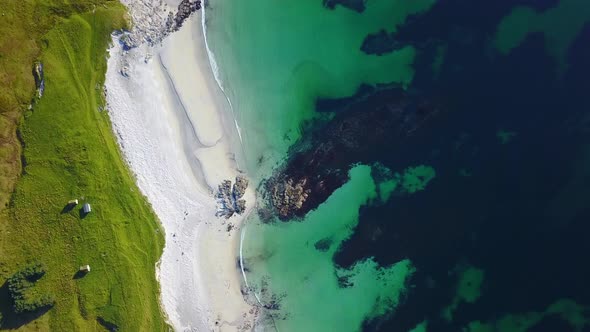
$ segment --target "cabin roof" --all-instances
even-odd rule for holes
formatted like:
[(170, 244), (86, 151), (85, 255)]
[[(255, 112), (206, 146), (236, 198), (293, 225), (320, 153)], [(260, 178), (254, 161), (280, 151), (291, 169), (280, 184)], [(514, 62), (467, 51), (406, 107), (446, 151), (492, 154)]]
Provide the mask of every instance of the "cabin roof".
[(83, 211), (84, 213), (88, 213), (92, 211), (91, 206), (89, 203), (85, 203), (83, 206)]

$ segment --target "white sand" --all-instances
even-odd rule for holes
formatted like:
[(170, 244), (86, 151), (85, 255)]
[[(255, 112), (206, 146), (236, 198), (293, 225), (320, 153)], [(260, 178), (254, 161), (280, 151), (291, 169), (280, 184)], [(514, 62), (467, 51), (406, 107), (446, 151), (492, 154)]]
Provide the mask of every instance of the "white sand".
[[(165, 230), (166, 245), (159, 267), (158, 278), (161, 284), (161, 301), (170, 323), (178, 331), (226, 331), (247, 330), (251, 328), (256, 310), (246, 303), (240, 291), (241, 279), (236, 263), (238, 251), (239, 230), (227, 231), (227, 222), (240, 227), (243, 217), (232, 217), (229, 221), (215, 217), (216, 205), (213, 190), (224, 179), (234, 179), (237, 174), (234, 153), (241, 151), (240, 147), (230, 146), (233, 122), (227, 120), (227, 103), (213, 77), (204, 43), (199, 12), (186, 22), (182, 29), (166, 38), (161, 47), (151, 48), (144, 46), (125, 52), (115, 39), (115, 45), (110, 50), (106, 82), (108, 107), (113, 126), (125, 158), (136, 177), (139, 188), (151, 203)], [(250, 187), (246, 195), (249, 209), (254, 203), (254, 193)], [(123, 67), (128, 77), (121, 74)], [(148, 61), (145, 54), (151, 54)]]

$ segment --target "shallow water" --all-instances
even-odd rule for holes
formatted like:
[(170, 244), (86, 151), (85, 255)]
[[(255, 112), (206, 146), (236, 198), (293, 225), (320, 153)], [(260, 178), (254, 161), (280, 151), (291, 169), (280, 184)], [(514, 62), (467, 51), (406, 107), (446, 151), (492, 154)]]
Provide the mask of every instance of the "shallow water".
[(258, 178), (267, 176), (268, 169), (284, 157), (287, 150), (300, 136), (304, 121), (313, 118), (315, 101), (319, 97), (343, 97), (353, 94), (361, 83), (381, 83), (398, 82), (408, 85), (413, 75), (414, 48), (410, 46), (383, 57), (377, 57), (364, 54), (360, 49), (363, 40), (367, 34), (383, 27), (394, 28), (397, 23), (402, 23), (408, 14), (419, 12), (429, 7), (433, 0), (422, 0), (409, 2), (380, 0), (369, 2), (366, 10), (362, 15), (340, 7), (332, 11), (325, 8), (319, 0), (289, 1), (262, 0), (250, 2), (221, 1), (211, 2), (207, 8), (207, 31), (209, 44), (221, 69), (219, 75), (226, 93), (232, 102), (235, 115), (240, 126), (251, 176)]
[(367, 166), (357, 166), (351, 170), (351, 180), (335, 192), (326, 202), (300, 222), (265, 224), (252, 220), (248, 223), (244, 252), (244, 266), (253, 272), (248, 274), (248, 279), (263, 303), (272, 305), (276, 302), (278, 306), (270, 310), (274, 324), (279, 330), (336, 331), (358, 330), (365, 319), (385, 314), (397, 304), (404, 290), (406, 279), (414, 272), (410, 260), (403, 260), (387, 267), (380, 267), (371, 259), (361, 260), (347, 270), (334, 266), (332, 259), (342, 242), (350, 236), (358, 222), (359, 207), (377, 199), (376, 187), (371, 175), (371, 169)]
[[(247, 2), (216, 1), (207, 6), (208, 40), (220, 69), (220, 77), (241, 131), (250, 175), (256, 183), (270, 176), (274, 167), (288, 161), (289, 149), (302, 139), (307, 144), (297, 150), (323, 143), (311, 133), (334, 114), (316, 110), (317, 99), (351, 97), (361, 84), (396, 83), (405, 88), (411, 104), (429, 100), (436, 110), (430, 122), (388, 146), (386, 142), (368, 151), (353, 165), (347, 165), (350, 179), (324, 202), (299, 221), (263, 223), (253, 215), (244, 230), (243, 259), (248, 284), (267, 310), (267, 326), (283, 331), (526, 331), (581, 331), (588, 328), (586, 315), (590, 306), (590, 288), (586, 285), (590, 272), (582, 258), (590, 249), (583, 236), (590, 230), (586, 222), (590, 216), (585, 198), (590, 196), (590, 138), (587, 91), (590, 87), (590, 7), (580, 0), (531, 0), (479, 3), (464, 1), (403, 1), (369, 0), (363, 13), (339, 6), (330, 11), (318, 0), (292, 1), (263, 0)], [(365, 54), (360, 47), (368, 36), (384, 30), (383, 56)], [(334, 111), (345, 112), (352, 99), (336, 102)], [(418, 121), (409, 115), (403, 121)]]

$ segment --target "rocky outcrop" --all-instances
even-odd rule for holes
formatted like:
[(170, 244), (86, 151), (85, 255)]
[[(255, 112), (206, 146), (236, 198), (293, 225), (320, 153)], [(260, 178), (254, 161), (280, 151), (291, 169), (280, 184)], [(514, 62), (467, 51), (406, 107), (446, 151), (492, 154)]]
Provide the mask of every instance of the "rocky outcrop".
[[(420, 134), (424, 128), (440, 112), (432, 102), (416, 100), (405, 92), (403, 88), (392, 85), (376, 87), (372, 90), (365, 88), (353, 98), (348, 98), (343, 101), (323, 101), (336, 115), (331, 121), (323, 124), (317, 124), (314, 130), (308, 134), (306, 140), (298, 143), (291, 152), (291, 156), (283, 166), (277, 170), (264, 184), (265, 196), (271, 212), (281, 220), (285, 221), (294, 218), (302, 217), (325, 201), (333, 192), (348, 181), (348, 172), (352, 165), (359, 163), (372, 164), (383, 157), (383, 151), (392, 151), (397, 147), (404, 147), (409, 139)], [(269, 221), (272, 216), (265, 215)]]
[(245, 177), (239, 176), (236, 179), (235, 183), (233, 187), (232, 193), (235, 198), (241, 198), (244, 194), (248, 186), (248, 181)]
[(272, 188), (271, 199), (272, 203), (280, 217), (284, 219), (292, 217), (297, 211), (301, 210), (311, 191), (311, 189), (306, 186), (307, 182), (307, 178), (298, 179), (296, 183), (292, 178), (287, 178), (286, 180), (278, 181)]
[(378, 33), (368, 34), (366, 38), (364, 39), (360, 49), (366, 54), (371, 55), (377, 55), (379, 56), (390, 53), (407, 45), (403, 43), (396, 40), (394, 33), (389, 33), (384, 30), (380, 30)]
[(218, 187), (217, 197), (219, 205), (219, 209), (217, 213), (218, 216), (224, 216), (227, 218), (231, 217), (235, 213), (235, 209), (233, 209), (233, 202), (231, 192), (231, 180), (224, 180)]
[[(285, 221), (290, 219), (303, 217), (309, 211), (313, 209), (326, 199), (336, 189), (346, 182), (348, 177), (347, 173), (332, 169), (328, 166), (331, 155), (332, 147), (328, 144), (321, 144), (318, 148), (309, 152), (296, 153), (283, 169), (276, 172), (265, 184), (265, 193), (272, 212), (281, 220)], [(272, 213), (264, 215), (260, 215), (261, 219), (266, 220), (272, 219)], [(265, 209), (260, 211), (267, 212)]]
[(235, 206), (234, 206), (236, 214), (241, 214), (245, 211), (246, 207), (246, 201), (243, 199), (239, 199), (235, 201)]
[(137, 1), (121, 0), (128, 7), (133, 26), (133, 29), (125, 34), (121, 41), (126, 49), (130, 49), (136, 47), (145, 43), (151, 46), (161, 43), (166, 36), (173, 32), (178, 30), (189, 17), (195, 12), (201, 8), (201, 0), (182, 0), (177, 9), (173, 9), (164, 2), (160, 1), (146, 0), (135, 0)]
[(121, 2), (126, 5), (131, 19), (132, 29), (124, 34), (120, 40), (126, 50), (145, 44), (152, 46), (158, 44), (168, 35), (169, 31), (167, 27), (167, 21), (168, 13), (173, 9), (163, 2), (156, 2), (152, 0), (122, 0)]
[(44, 68), (42, 63), (40, 62), (36, 62), (33, 68), (33, 74), (35, 81), (38, 96), (40, 99), (43, 95), (45, 86), (44, 75)]
[(248, 180), (241, 176), (237, 176), (233, 186), (231, 180), (225, 180), (219, 185), (217, 194), (218, 206), (217, 216), (221, 216), (227, 219), (231, 217), (235, 214), (242, 214), (246, 209), (246, 201), (242, 198), (248, 186)]
[(192, 13), (196, 12), (197, 10), (201, 9), (201, 0), (182, 0), (178, 7), (176, 14), (169, 12), (168, 17), (166, 24), (167, 30), (170, 32), (176, 31), (183, 25), (184, 21), (190, 17)]

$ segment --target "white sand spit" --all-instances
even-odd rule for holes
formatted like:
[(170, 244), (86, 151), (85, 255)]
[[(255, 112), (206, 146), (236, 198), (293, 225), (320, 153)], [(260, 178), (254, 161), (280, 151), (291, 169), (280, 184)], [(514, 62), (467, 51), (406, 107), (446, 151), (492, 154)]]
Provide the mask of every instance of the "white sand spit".
[[(245, 302), (240, 292), (241, 280), (236, 264), (239, 229), (244, 217), (233, 217), (228, 220), (215, 217), (216, 205), (213, 191), (223, 179), (233, 179), (237, 174), (234, 155), (242, 149), (230, 145), (233, 125), (227, 126), (228, 105), (214, 79), (207, 56), (201, 24), (201, 13), (197, 13), (177, 32), (173, 33), (158, 47), (141, 46), (125, 52), (118, 42), (118, 37), (114, 37), (114, 45), (110, 50), (106, 80), (107, 104), (113, 127), (124, 156), (136, 178), (140, 189), (152, 205), (165, 230), (166, 245), (159, 265), (158, 278), (161, 284), (161, 302), (170, 323), (176, 331), (225, 331), (250, 330), (257, 311)], [(254, 205), (254, 194), (250, 188), (246, 194), (249, 208)], [(231, 232), (227, 231), (228, 222), (236, 226)], [(125, 0), (128, 7), (131, 0)]]

